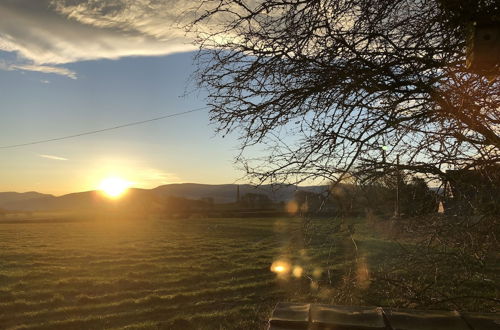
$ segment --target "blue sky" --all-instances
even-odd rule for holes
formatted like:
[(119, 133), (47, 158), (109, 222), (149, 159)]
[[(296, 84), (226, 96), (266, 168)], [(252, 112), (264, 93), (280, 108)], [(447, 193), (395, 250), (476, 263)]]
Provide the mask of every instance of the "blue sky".
[[(0, 0), (0, 141), (2, 146), (58, 137), (161, 116), (204, 106), (203, 92), (198, 91), (187, 81), (194, 70), (192, 58), (194, 54), (187, 40), (179, 40), (180, 32), (168, 25), (168, 18), (138, 11), (137, 18), (152, 22), (149, 30), (139, 21), (135, 31), (130, 12), (123, 12), (120, 22), (120, 4), (127, 8), (127, 1), (115, 1), (118, 7), (112, 11), (116, 26), (101, 26), (99, 15), (109, 15), (110, 8), (84, 8), (96, 4), (91, 1), (38, 1), (36, 5), (26, 0)], [(0, 149), (0, 191), (38, 191), (57, 194), (94, 189), (104, 177), (114, 175), (123, 177), (140, 187), (148, 188), (172, 182), (231, 183), (244, 175), (232, 163), (238, 144), (234, 136), (224, 138), (216, 136), (206, 110), (142, 125), (71, 139), (10, 149)], [(16, 17), (9, 25), (2, 13)], [(76, 2), (80, 3), (76, 14), (69, 11)], [(18, 27), (12, 25), (22, 23), (23, 17), (25, 25)], [(165, 21), (163, 33), (158, 27)], [(61, 29), (67, 21), (67, 32)], [(95, 21), (85, 18), (88, 13)], [(139, 40), (134, 48), (134, 38)], [(109, 36), (103, 43), (103, 36)]]

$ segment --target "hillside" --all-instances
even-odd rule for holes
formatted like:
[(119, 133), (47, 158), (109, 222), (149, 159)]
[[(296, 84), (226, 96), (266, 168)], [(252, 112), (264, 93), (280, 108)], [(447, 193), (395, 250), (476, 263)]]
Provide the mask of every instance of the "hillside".
[(272, 200), (276, 202), (287, 201), (293, 198), (295, 191), (302, 190), (317, 192), (321, 192), (325, 190), (326, 186), (304, 186), (304, 187), (292, 185), (263, 185), (258, 187), (246, 184), (238, 185), (234, 184), (224, 184), (216, 185), (189, 183), (184, 183), (180, 184), (173, 184), (163, 185), (153, 189), (153, 191), (161, 196), (174, 196), (195, 199), (212, 197), (215, 203), (228, 203), (235, 202), (237, 197), (237, 190), (239, 186), (240, 196), (250, 193), (258, 193), (267, 195)]
[(10, 205), (18, 203), (22, 204), (29, 200), (49, 200), (55, 198), (55, 196), (47, 194), (37, 193), (39, 192), (30, 191), (32, 192), (17, 193), (19, 192), (0, 192), (0, 208), (4, 208), (9, 209)]
[(119, 199), (115, 200), (107, 198), (98, 191), (92, 191), (73, 193), (57, 197), (53, 196), (20, 200), (13, 201), (9, 203), (5, 203), (2, 207), (7, 210), (20, 211), (66, 211), (71, 210), (75, 211), (86, 210), (101, 210), (113, 208), (120, 208), (126, 210), (150, 208), (156, 203), (158, 203), (158, 197), (150, 190), (131, 188), (126, 195)]
[[(212, 198), (215, 203), (231, 203), (236, 201), (238, 185), (230, 184), (213, 185), (189, 183), (164, 185), (151, 189), (145, 189), (131, 188), (127, 194), (121, 198), (116, 200), (109, 199), (96, 191), (92, 191), (72, 193), (57, 197), (50, 195), (35, 192), (23, 193), (0, 193), (0, 208), (16, 211), (44, 211), (67, 210), (87, 210), (118, 207), (130, 209), (149, 208), (162, 203), (163, 199), (168, 196), (174, 196), (197, 200), (204, 198)], [(274, 202), (287, 201), (292, 199), (295, 192), (301, 190), (320, 192), (325, 190), (326, 186), (317, 186), (299, 187), (291, 185), (265, 185), (258, 187), (247, 185), (239, 185), (240, 196), (250, 193), (266, 194)]]

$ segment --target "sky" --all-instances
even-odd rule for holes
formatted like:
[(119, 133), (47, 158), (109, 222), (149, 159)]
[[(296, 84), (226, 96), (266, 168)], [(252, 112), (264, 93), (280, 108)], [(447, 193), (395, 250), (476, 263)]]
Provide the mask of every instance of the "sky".
[(61, 137), (205, 107), (203, 91), (198, 91), (189, 79), (195, 68), (193, 62), (195, 49), (182, 27), (191, 19), (194, 2), (162, 0), (0, 0), (0, 187), (0, 191), (36, 191), (58, 195), (95, 189), (104, 178), (111, 176), (119, 176), (133, 183), (134, 187), (151, 188), (167, 183), (193, 182), (213, 184), (234, 182), (244, 175), (232, 162), (238, 151), (238, 141), (234, 135), (223, 138), (214, 134), (215, 126), (209, 123), (207, 109), (145, 124), (69, 139), (13, 148), (1, 148), (5, 146)]

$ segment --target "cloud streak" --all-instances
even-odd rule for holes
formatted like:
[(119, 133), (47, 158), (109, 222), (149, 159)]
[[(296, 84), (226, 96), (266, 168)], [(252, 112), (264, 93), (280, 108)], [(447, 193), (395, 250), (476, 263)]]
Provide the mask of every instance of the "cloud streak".
[(38, 72), (47, 73), (51, 73), (66, 76), (72, 79), (77, 79), (77, 77), (76, 72), (70, 70), (66, 68), (60, 67), (41, 65), (11, 65), (8, 69), (15, 70), (34, 71)]
[(171, 0), (120, 0), (106, 1), (84, 0), (3, 0), (0, 4), (0, 50), (16, 53), (19, 60), (15, 63), (8, 65), (0, 65), (0, 69), (25, 70), (57, 74), (76, 79), (76, 73), (59, 65), (85, 60), (108, 59), (115, 59), (128, 56), (154, 56), (194, 50), (191, 40), (185, 36), (182, 26), (190, 21), (189, 12), (195, 1)]
[(40, 157), (53, 160), (65, 161), (69, 160), (67, 158), (51, 155), (43, 154), (39, 154), (41, 155), (37, 155)]
[[(16, 64), (8, 63), (0, 59), (0, 70), (9, 71), (19, 70), (20, 71), (30, 71), (56, 74), (66, 76), (72, 79), (77, 79), (77, 74), (73, 71), (63, 67), (52, 66), (46, 65), (22, 64)], [(47, 80), (41, 80), (41, 82), (46, 83), (50, 82)]]

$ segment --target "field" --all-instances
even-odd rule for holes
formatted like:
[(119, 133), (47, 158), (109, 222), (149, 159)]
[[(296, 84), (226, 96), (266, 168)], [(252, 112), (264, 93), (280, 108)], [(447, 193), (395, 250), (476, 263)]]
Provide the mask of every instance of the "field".
[(371, 275), (377, 266), (384, 265), (382, 257), (387, 258), (398, 250), (394, 242), (379, 237), (360, 220), (350, 220), (356, 223), (356, 233), (351, 237), (345, 223), (339, 232), (339, 221), (334, 219), (319, 219), (308, 221), (296, 218), (267, 219), (154, 219), (128, 220), (108, 218), (104, 220), (82, 221), (44, 221), (0, 223), (0, 329), (100, 329), (104, 328), (151, 329), (263, 329), (274, 305), (279, 301), (314, 302), (349, 304), (389, 305), (395, 302), (386, 300), (381, 294), (385, 289), (371, 283)]
[(301, 227), (300, 219), (179, 219), (82, 221), (74, 222), (6, 223), (0, 224), (0, 328), (15, 329), (43, 328), (48, 329), (128, 328), (205, 329), (263, 329), (272, 308), (277, 301), (293, 300), (304, 301), (310, 298), (296, 287), (310, 284), (303, 280), (308, 267), (295, 268), (295, 275), (302, 269), (303, 276), (280, 276), (270, 270), (272, 263), (281, 260), (291, 260), (290, 256), (300, 254), (303, 262), (307, 259), (304, 250), (298, 251), (293, 244), (294, 232)]

